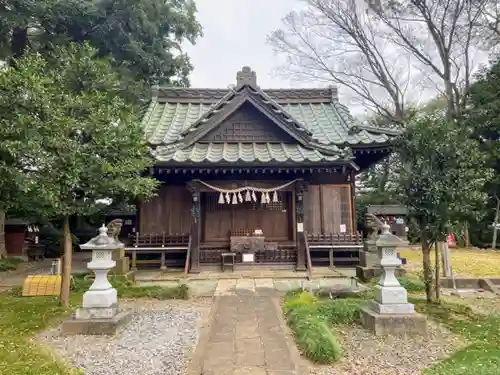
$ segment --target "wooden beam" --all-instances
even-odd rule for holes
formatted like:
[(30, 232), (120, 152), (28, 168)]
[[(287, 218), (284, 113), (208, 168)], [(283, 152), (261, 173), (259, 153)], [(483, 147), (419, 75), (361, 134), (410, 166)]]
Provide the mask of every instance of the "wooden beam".
[(297, 234), (297, 260), (296, 271), (306, 271), (306, 249), (304, 233), (304, 193), (307, 188), (306, 182), (299, 180), (294, 185), (296, 205), (295, 209)]
[(192, 181), (187, 184), (188, 188), (192, 195), (192, 205), (191, 218), (190, 235), (191, 239), (190, 260), (191, 263), (190, 270), (191, 273), (200, 273), (200, 251), (201, 229), (201, 203), (200, 205), (201, 196), (199, 188), (200, 188), (199, 183)]

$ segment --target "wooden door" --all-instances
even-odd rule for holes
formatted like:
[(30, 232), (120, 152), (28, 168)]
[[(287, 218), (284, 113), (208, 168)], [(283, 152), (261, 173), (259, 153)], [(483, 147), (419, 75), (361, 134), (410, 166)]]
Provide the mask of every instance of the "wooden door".
[(282, 241), (287, 241), (292, 239), (291, 219), (293, 214), (291, 201), (292, 193), (283, 192), (279, 194), (279, 201), (263, 205), (258, 202), (246, 202), (235, 204), (218, 204), (218, 193), (205, 193), (202, 198), (204, 226), (203, 241), (207, 242), (228, 241), (230, 236), (231, 231), (252, 231), (256, 229), (262, 229), (267, 240)]

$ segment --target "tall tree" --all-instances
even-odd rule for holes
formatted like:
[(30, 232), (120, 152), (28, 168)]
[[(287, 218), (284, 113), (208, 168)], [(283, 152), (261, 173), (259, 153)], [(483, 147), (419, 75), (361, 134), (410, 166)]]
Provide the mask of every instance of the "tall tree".
[(482, 209), (487, 200), (487, 196), (483, 191), (484, 186), (492, 176), (492, 171), (488, 168), (485, 154), (481, 152), (478, 142), (470, 138), (470, 132), (466, 131), (455, 122), (448, 120), (441, 115), (435, 116), (427, 114), (410, 122), (406, 132), (397, 143), (397, 152), (401, 162), (399, 189), (399, 199), (409, 210), (409, 216), (419, 226), (423, 257), (423, 264), (427, 298), (430, 303), (432, 299), (432, 273), (430, 255), (431, 244), (444, 240), (450, 228), (454, 223), (468, 219), (475, 215), (481, 215)]
[[(472, 132), (472, 137), (478, 141), (482, 151), (486, 154), (488, 165), (496, 171), (494, 177), (485, 188), (490, 197), (490, 209), (487, 218), (490, 226), (492, 221), (498, 221), (498, 204), (500, 197), (500, 59), (494, 61), (489, 69), (485, 69), (478, 77), (478, 80), (474, 83), (470, 89), (468, 99), (468, 105), (463, 117), (463, 122)], [(495, 247), (496, 243), (496, 227), (493, 227), (493, 235), (492, 246)]]
[(371, 11), (388, 30), (387, 34), (390, 41), (410, 54), (430, 76), (432, 81), (443, 94), (446, 101), (446, 115), (450, 118), (457, 118), (465, 106), (466, 100), (466, 93), (470, 87), (473, 74), (477, 64), (476, 55), (480, 53), (486, 37), (479, 24), (490, 1), (486, 0), (449, 0), (427, 1), (416, 0), (400, 1), (385, 1), (381, 0), (370, 7)]
[(287, 56), (286, 64), (281, 68), (281, 72), (298, 79), (322, 81), (342, 86), (352, 92), (366, 108), (371, 109), (375, 114), (402, 124), (407, 102), (407, 89), (410, 83), (410, 61), (401, 49), (389, 44), (380, 26), (380, 22), (366, 14), (367, 7), (364, 3), (354, 0), (303, 0), (308, 7), (300, 12), (292, 12), (284, 18), (284, 27), (270, 34), (269, 41), (276, 51)]
[(86, 41), (98, 48), (100, 56), (110, 56), (114, 58), (115, 67), (132, 74), (133, 78), (147, 83), (152, 78), (171, 84), (189, 85), (188, 76), (192, 69), (189, 59), (182, 51), (181, 44), (185, 39), (194, 42), (201, 33), (201, 27), (195, 18), (196, 8), (193, 0), (35, 0), (4, 0), (0, 5), (0, 51), (4, 52), (5, 57), (19, 58), (29, 49), (44, 53), (52, 51), (53, 46), (68, 42), (82, 43)]
[[(98, 200), (105, 198), (116, 199), (147, 198), (153, 195), (157, 183), (154, 179), (141, 176), (141, 172), (152, 164), (139, 122), (133, 107), (126, 105), (120, 94), (120, 82), (108, 59), (98, 59), (98, 52), (87, 44), (82, 47), (72, 44), (67, 48), (57, 47), (49, 61), (38, 55), (29, 55), (18, 61), (15, 68), (2, 73), (8, 83), (18, 82), (19, 86), (8, 84), (3, 89), (7, 99), (5, 105), (9, 105), (14, 115), (2, 120), (11, 127), (20, 127), (25, 142), (30, 142), (34, 133), (40, 139), (41, 149), (36, 158), (30, 163), (36, 174), (35, 188), (38, 198), (38, 202), (46, 216), (63, 219), (64, 225), (64, 262), (61, 298), (63, 305), (68, 306), (72, 250), (69, 217), (76, 214), (90, 214), (99, 208)], [(30, 82), (23, 82), (20, 77), (30, 75), (34, 77)]]

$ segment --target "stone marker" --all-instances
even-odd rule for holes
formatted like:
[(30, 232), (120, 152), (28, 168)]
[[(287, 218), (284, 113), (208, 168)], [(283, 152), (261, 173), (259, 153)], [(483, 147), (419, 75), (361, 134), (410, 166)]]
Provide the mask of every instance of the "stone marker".
[(113, 251), (117, 249), (123, 248), (123, 244), (114, 238), (107, 235), (107, 228), (103, 225), (99, 230), (99, 235), (80, 247), (84, 250), (92, 250), (92, 260), (87, 264), (88, 268), (95, 273), (95, 280), (83, 297), (83, 301), (82, 308), (78, 309), (73, 317), (62, 324), (62, 335), (75, 335), (79, 334), (88, 335), (112, 335), (116, 333), (118, 327), (127, 322), (131, 312), (118, 310), (117, 290), (109, 283), (107, 275), (110, 270), (117, 264), (112, 258)]
[(361, 320), (364, 327), (372, 330), (377, 335), (394, 334), (427, 335), (427, 322), (426, 317), (415, 312), (414, 305), (409, 303), (407, 297), (407, 291), (400, 284), (395, 275), (396, 268), (401, 265), (401, 260), (397, 257), (396, 246), (407, 245), (407, 242), (402, 240), (389, 232), (389, 225), (385, 224), (382, 227), (382, 233), (376, 241), (382, 274), (377, 289), (375, 301), (370, 301), (368, 306), (362, 309), (361, 314)]

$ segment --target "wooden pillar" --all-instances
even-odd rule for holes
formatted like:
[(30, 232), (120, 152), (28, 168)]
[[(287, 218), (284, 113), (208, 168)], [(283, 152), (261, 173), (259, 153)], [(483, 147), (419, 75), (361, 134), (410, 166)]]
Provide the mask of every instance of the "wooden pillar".
[(296, 271), (306, 271), (306, 252), (304, 234), (304, 192), (306, 189), (306, 185), (303, 180), (296, 182), (295, 189), (295, 199), (296, 219), (297, 245), (297, 260)]
[(352, 234), (357, 232), (357, 220), (355, 195), (356, 193), (356, 185), (355, 174), (352, 169), (349, 173), (348, 178), (349, 183), (350, 181), (350, 195), (349, 200), (350, 198), (351, 216), (351, 220), (352, 226), (351, 230)]
[(199, 185), (192, 181), (188, 184), (188, 188), (192, 195), (191, 223), (190, 230), (191, 239), (190, 260), (190, 273), (200, 273), (200, 251), (201, 229), (201, 223), (200, 196)]

